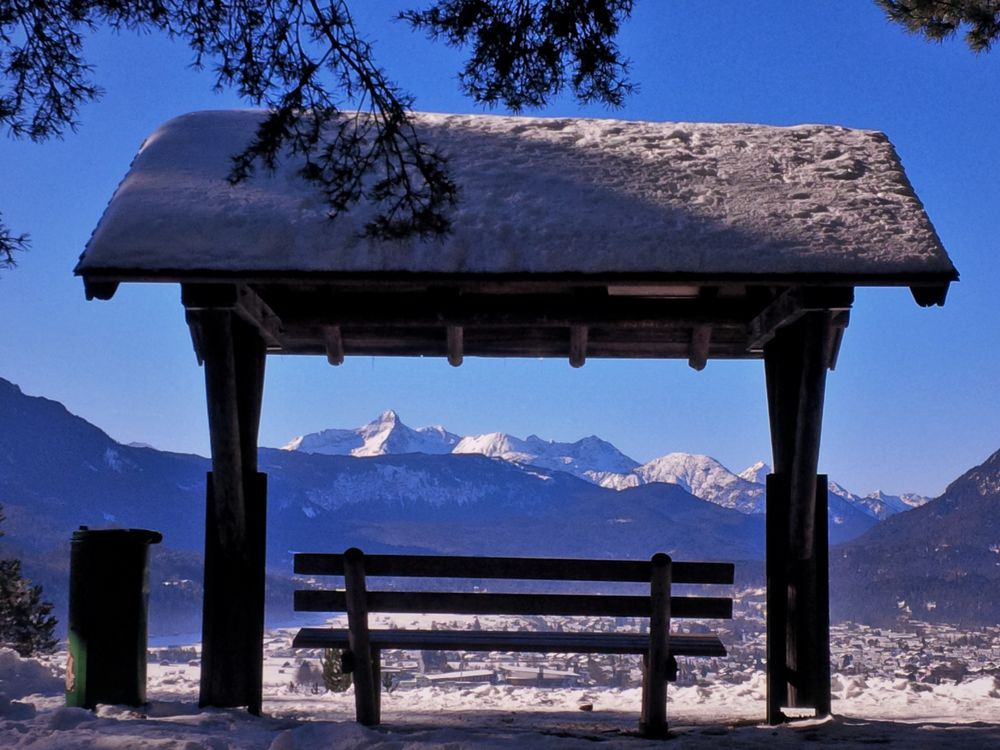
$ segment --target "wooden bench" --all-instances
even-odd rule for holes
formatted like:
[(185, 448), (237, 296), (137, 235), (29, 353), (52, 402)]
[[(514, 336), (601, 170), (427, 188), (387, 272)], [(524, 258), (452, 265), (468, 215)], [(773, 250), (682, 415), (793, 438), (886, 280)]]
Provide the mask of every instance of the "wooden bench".
[[(725, 647), (715, 634), (671, 634), (671, 618), (732, 618), (732, 597), (671, 596), (671, 584), (732, 584), (734, 571), (732, 563), (698, 562), (672, 562), (669, 556), (660, 552), (647, 561), (387, 555), (366, 555), (354, 547), (341, 554), (295, 554), (296, 574), (344, 576), (345, 590), (295, 590), (295, 611), (348, 613), (348, 629), (302, 628), (293, 640), (293, 647), (345, 649), (344, 667), (353, 673), (357, 721), (368, 726), (380, 723), (380, 651), (384, 649), (493, 651), (555, 653), (642, 654), (644, 669), (640, 730), (649, 737), (666, 734), (666, 682), (676, 679), (676, 657), (726, 656)], [(649, 618), (648, 633), (571, 632), (519, 632), (480, 630), (430, 630), (368, 629), (369, 612), (640, 617)], [(650, 591), (645, 595), (447, 592), (400, 590), (367, 590), (366, 577), (402, 577), (647, 583)]]

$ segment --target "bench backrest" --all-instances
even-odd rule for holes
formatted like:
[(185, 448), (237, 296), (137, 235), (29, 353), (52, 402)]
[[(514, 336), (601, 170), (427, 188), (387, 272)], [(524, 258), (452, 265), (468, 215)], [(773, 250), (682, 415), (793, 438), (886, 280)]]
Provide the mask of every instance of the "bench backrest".
[[(303, 575), (345, 576), (351, 589), (350, 577), (359, 575), (362, 588), (367, 577), (401, 577), (650, 583), (654, 572), (653, 561), (534, 558), (393, 555), (363, 555), (360, 550), (352, 549), (342, 554), (299, 553), (295, 555), (295, 573)], [(466, 593), (423, 591), (374, 591), (365, 589), (366, 610), (370, 612), (591, 616), (619, 616), (652, 617), (651, 595), (557, 594), (535, 593)], [(690, 584), (725, 585), (734, 583), (734, 564), (718, 562), (673, 562), (661, 554), (669, 562), (669, 584)], [(700, 596), (671, 596), (668, 611), (671, 618), (732, 618), (732, 599), (728, 597)], [(294, 595), (296, 611), (334, 612), (348, 610), (349, 591), (319, 590), (297, 590)]]

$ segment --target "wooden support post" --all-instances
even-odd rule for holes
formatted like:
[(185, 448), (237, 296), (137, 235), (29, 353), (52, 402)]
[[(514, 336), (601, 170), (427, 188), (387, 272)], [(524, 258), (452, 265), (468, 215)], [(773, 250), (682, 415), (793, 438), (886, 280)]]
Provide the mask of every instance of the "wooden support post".
[(349, 634), (348, 638), (350, 650), (354, 658), (353, 680), (354, 684), (357, 722), (371, 727), (379, 723), (378, 696), (375, 691), (381, 686), (374, 683), (375, 674), (368, 632), (368, 611), (363, 552), (357, 548), (350, 548), (345, 553), (345, 587)]
[(775, 475), (769, 478), (767, 487), (768, 665), (767, 719), (771, 724), (784, 720), (780, 707), (813, 707), (820, 716), (829, 712), (830, 700), (826, 482), (817, 473), (826, 373), (829, 363), (834, 325), (830, 311), (810, 311), (776, 332), (764, 349)]
[(266, 518), (266, 476), (257, 472), (256, 446), (264, 378), (265, 343), (256, 330), (229, 309), (189, 309), (188, 319), (196, 333), (204, 363), (212, 454), (212, 470), (208, 476), (207, 494), (201, 683), (199, 703), (203, 706), (230, 707), (245, 706), (253, 713), (260, 713), (262, 689)]
[(788, 566), (787, 543), (788, 505), (788, 483), (785, 475), (769, 474), (766, 481), (766, 654), (767, 665), (766, 686), (766, 703), (767, 723), (774, 725), (787, 720), (780, 708), (788, 704), (788, 676), (786, 668), (786, 634), (788, 619)]
[(464, 332), (462, 326), (447, 326), (447, 356), (449, 364), (456, 368), (463, 363), (464, 347)]
[(587, 352), (588, 338), (588, 330), (587, 326), (572, 326), (570, 329), (570, 337), (569, 360), (571, 366), (577, 368), (581, 367), (585, 364)]
[[(813, 658), (810, 671), (812, 678), (811, 684), (812, 702), (818, 717), (828, 716), (832, 710), (829, 593), (829, 540), (828, 523), (816, 523), (811, 564), (811, 581), (813, 585), (811, 615), (808, 625), (813, 645), (810, 650)], [(816, 484), (817, 516), (826, 520), (828, 513), (828, 479), (826, 475), (818, 475)]]
[(669, 646), (671, 581), (671, 558), (663, 553), (657, 553), (651, 559), (651, 579), (650, 586), (652, 611), (649, 624), (649, 647), (643, 691), (640, 731), (645, 737), (662, 737), (666, 735), (668, 726), (666, 716), (666, 698), (670, 651)]
[(801, 365), (794, 448), (790, 469), (790, 533), (790, 553), (802, 561), (811, 558), (815, 532), (814, 523), (826, 523), (826, 518), (817, 519), (815, 490), (821, 435), (829, 341), (831, 334), (831, 314), (827, 312), (810, 312), (803, 316), (801, 323)]

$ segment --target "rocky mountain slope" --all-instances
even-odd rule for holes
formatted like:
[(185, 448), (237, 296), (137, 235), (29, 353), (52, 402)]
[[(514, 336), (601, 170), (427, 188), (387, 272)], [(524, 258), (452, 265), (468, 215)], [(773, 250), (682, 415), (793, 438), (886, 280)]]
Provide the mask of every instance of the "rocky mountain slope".
[(1000, 622), (1000, 451), (950, 484), (943, 495), (912, 511), (895, 515), (855, 539), (831, 550), (831, 596), (833, 617), (888, 621), (905, 614), (923, 620), (976, 624)]

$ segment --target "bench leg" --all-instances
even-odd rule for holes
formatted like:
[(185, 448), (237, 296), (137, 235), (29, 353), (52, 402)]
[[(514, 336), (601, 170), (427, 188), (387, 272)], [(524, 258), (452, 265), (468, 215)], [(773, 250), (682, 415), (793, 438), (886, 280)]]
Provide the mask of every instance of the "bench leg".
[(373, 703), (375, 722), (377, 724), (381, 723), (381, 695), (382, 691), (381, 676), (380, 651), (377, 647), (371, 647), (371, 660), (373, 695)]
[(643, 689), (643, 699), (640, 730), (644, 736), (653, 738), (666, 736), (667, 732), (666, 707), (666, 692), (669, 669), (670, 650), (669, 645), (671, 590), (671, 559), (667, 554), (657, 553), (651, 559), (650, 597), (652, 610), (649, 622), (649, 648), (644, 656), (645, 666)]
[(642, 735), (649, 738), (661, 738), (667, 735), (668, 727), (666, 716), (666, 698), (667, 680), (666, 665), (662, 665), (658, 668), (651, 665), (648, 654), (643, 654), (643, 685), (641, 714), (639, 728)]
[[(364, 556), (360, 549), (352, 548), (345, 552), (345, 582), (349, 632), (348, 637), (349, 647), (355, 662), (353, 677), (355, 693), (356, 721), (367, 726), (379, 724), (376, 688), (378, 684), (377, 679), (373, 680), (373, 675), (378, 672), (378, 652), (370, 647), (368, 625), (367, 596), (363, 560)], [(374, 667), (372, 658), (373, 650), (376, 655)]]
[(356, 658), (355, 669), (353, 674), (355, 693), (356, 721), (364, 725), (370, 726), (379, 724), (377, 697), (375, 690), (377, 683), (373, 678), (373, 673), (376, 669), (370, 658)]

